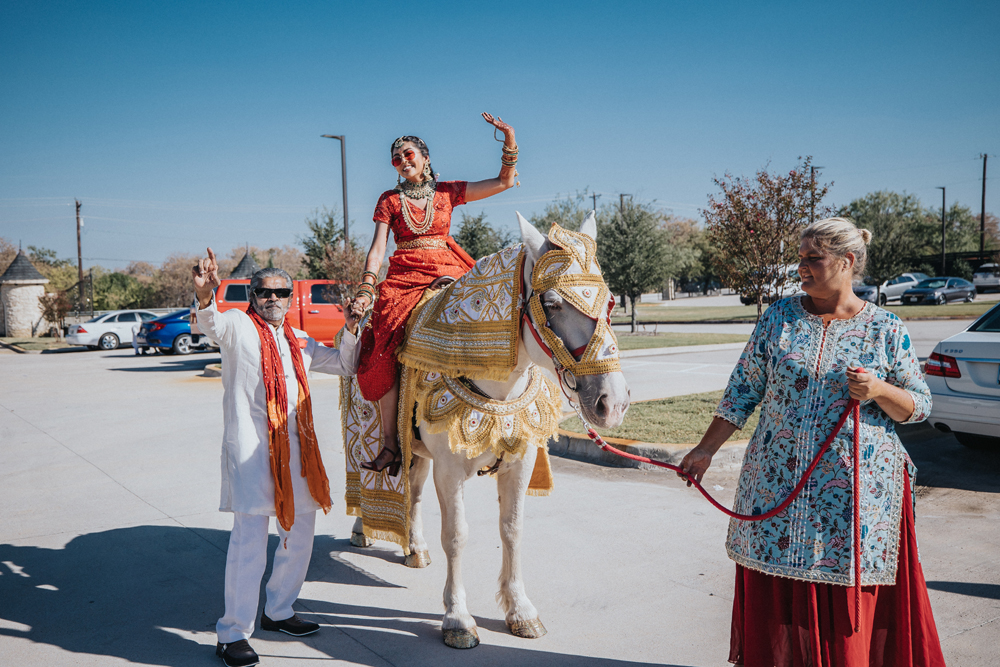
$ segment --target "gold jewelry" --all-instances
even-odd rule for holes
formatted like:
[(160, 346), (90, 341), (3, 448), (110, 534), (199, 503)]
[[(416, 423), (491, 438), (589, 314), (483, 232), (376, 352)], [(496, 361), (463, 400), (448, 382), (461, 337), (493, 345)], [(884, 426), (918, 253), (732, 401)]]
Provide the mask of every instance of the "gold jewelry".
[(430, 248), (445, 249), (449, 247), (447, 242), (444, 238), (438, 237), (426, 237), (397, 243), (397, 249), (406, 250), (420, 248)]
[(373, 277), (373, 281), (376, 282), (378, 281), (378, 275), (374, 272), (370, 272), (372, 271), (365, 270), (362, 275), (362, 282), (364, 285), (364, 278), (370, 275), (371, 276)]
[[(401, 189), (399, 190), (400, 198), (400, 203), (404, 219), (408, 228), (416, 234), (422, 234), (428, 231), (432, 227), (434, 220), (434, 189), (436, 186), (436, 181), (431, 181), (433, 188), (429, 188), (429, 196), (419, 197), (410, 197)], [(411, 211), (407, 199), (418, 199), (425, 198), (427, 202), (424, 212), (424, 220), (421, 222), (416, 221)]]

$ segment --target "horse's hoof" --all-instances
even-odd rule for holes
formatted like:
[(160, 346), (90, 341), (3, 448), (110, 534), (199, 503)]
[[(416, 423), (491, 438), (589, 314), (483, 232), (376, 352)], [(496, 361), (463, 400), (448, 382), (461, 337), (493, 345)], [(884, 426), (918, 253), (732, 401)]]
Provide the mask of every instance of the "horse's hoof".
[(540, 619), (536, 618), (531, 620), (508, 622), (507, 624), (510, 631), (514, 636), (525, 638), (539, 638), (547, 634), (547, 631)]
[(405, 556), (404, 563), (406, 567), (418, 569), (428, 567), (431, 563), (431, 559), (428, 551), (425, 550), (421, 551), (417, 551)]
[(360, 548), (366, 548), (372, 546), (375, 541), (362, 533), (352, 532), (350, 541), (353, 546)]
[(479, 645), (479, 638), (475, 627), (468, 629), (449, 629), (443, 630), (444, 642), (449, 647), (461, 649), (470, 649)]

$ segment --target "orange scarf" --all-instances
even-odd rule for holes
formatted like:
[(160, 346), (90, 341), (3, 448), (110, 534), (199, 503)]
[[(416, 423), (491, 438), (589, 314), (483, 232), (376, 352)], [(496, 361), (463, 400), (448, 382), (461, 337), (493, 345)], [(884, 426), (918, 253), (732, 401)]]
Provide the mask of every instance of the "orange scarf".
[[(261, 363), (266, 394), (269, 432), (270, 461), (275, 490), (275, 507), (277, 519), (284, 530), (290, 530), (295, 518), (293, 489), (289, 464), (290, 444), (287, 420), (288, 410), (288, 398), (283, 366), (275, 339), (271, 333), (272, 328), (250, 305), (246, 311), (257, 330), (261, 343)], [(307, 478), (309, 492), (326, 514), (332, 507), (328, 478), (322, 461), (313, 423), (312, 406), (302, 354), (298, 341), (286, 318), (283, 325), (283, 333), (289, 344), (299, 390), (296, 411), (300, 445), (302, 475)]]

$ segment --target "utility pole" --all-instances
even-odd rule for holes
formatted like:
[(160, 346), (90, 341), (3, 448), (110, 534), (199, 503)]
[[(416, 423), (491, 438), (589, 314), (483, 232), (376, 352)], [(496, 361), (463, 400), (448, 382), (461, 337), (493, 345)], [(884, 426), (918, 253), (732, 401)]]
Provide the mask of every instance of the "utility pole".
[(593, 209), (596, 215), (597, 208), (596, 203), (597, 199), (600, 195), (596, 193), (592, 193), (591, 195), (593, 203)]
[(945, 198), (946, 192), (946, 187), (937, 187), (936, 189), (942, 189), (942, 207), (941, 222), (942, 226), (941, 231), (941, 263), (942, 276), (947, 273), (946, 268), (946, 202)]
[(78, 292), (79, 300), (78, 309), (81, 311), (84, 303), (83, 280), (82, 252), (81, 231), (81, 202), (75, 199), (76, 219), (76, 231), (78, 254)]
[(987, 166), (987, 154), (983, 153), (981, 156), (983, 160), (982, 193), (981, 198), (981, 209), (980, 242), (979, 250), (980, 254), (980, 261), (983, 261), (985, 249), (985, 210), (986, 188)]
[(346, 151), (346, 135), (320, 135), (324, 138), (336, 139), (340, 141), (342, 168), (343, 209), (344, 209), (344, 236), (345, 250), (348, 246), (349, 236), (348, 209), (347, 188)]
[(623, 218), (624, 214), (624, 199), (626, 196), (631, 197), (631, 195), (627, 194), (620, 194), (620, 213)]
[(815, 173), (817, 169), (822, 169), (822, 166), (810, 166), (811, 182), (811, 200), (810, 223), (811, 225), (815, 220)]

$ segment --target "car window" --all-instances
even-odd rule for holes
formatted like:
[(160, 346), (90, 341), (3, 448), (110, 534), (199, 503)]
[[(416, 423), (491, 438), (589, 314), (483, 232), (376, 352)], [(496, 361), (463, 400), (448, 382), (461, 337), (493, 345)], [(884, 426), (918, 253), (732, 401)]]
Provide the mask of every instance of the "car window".
[(968, 331), (983, 332), (1000, 332), (1000, 305), (994, 307), (972, 325)]
[(248, 285), (242, 284), (231, 284), (227, 286), (224, 297), (224, 301), (231, 302), (248, 302), (247, 291)]
[(139, 316), (142, 321), (150, 321), (159, 317), (153, 313), (144, 312), (139, 314)]
[(134, 322), (138, 320), (137, 313), (120, 313), (117, 319), (118, 322)]
[(919, 288), (933, 289), (945, 287), (947, 281), (940, 279), (928, 279), (920, 282), (916, 287)]
[(341, 304), (340, 296), (334, 287), (330, 285), (317, 284), (311, 286), (311, 302), (315, 304)]

